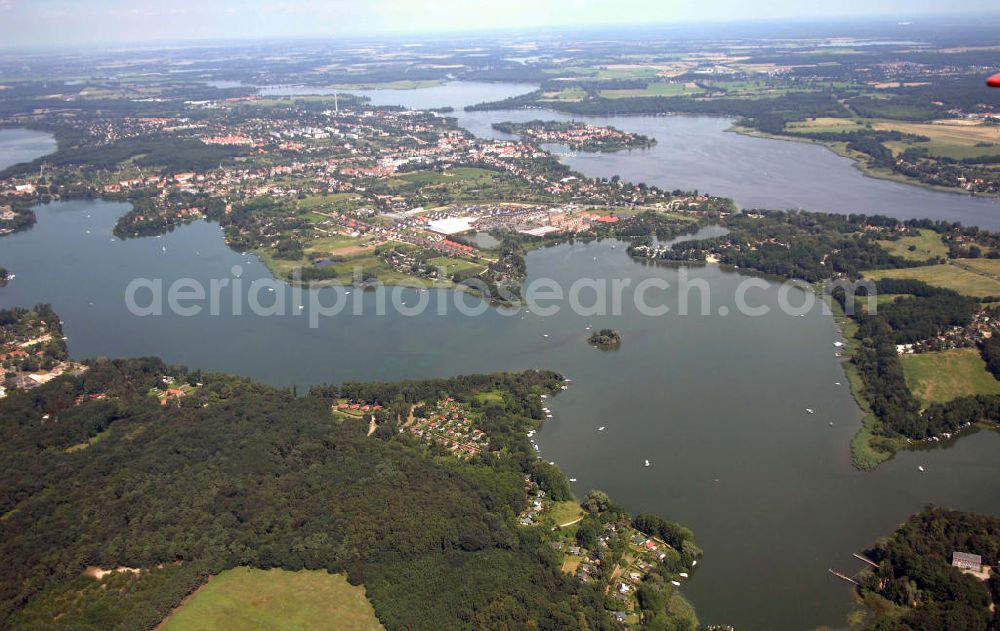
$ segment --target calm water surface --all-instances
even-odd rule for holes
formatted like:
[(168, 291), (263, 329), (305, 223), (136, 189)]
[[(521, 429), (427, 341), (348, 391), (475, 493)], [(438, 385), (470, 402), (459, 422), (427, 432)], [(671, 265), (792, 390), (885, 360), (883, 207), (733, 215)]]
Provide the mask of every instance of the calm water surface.
[(56, 141), (51, 134), (20, 128), (0, 129), (0, 170), (22, 162), (27, 162), (52, 152), (56, 150)]

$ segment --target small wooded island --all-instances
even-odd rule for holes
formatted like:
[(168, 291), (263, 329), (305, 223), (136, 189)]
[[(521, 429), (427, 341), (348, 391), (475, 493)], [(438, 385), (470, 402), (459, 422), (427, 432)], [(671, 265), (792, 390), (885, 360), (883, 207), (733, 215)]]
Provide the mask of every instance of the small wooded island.
[(597, 126), (575, 122), (533, 120), (525, 123), (507, 122), (493, 123), (493, 129), (506, 133), (520, 136), (536, 142), (566, 144), (573, 150), (589, 152), (614, 152), (639, 148), (649, 148), (656, 144), (655, 139), (639, 134), (623, 131), (611, 126)]
[(619, 331), (611, 329), (602, 329), (593, 333), (588, 340), (589, 344), (601, 350), (615, 350), (619, 348), (621, 344), (621, 335)]

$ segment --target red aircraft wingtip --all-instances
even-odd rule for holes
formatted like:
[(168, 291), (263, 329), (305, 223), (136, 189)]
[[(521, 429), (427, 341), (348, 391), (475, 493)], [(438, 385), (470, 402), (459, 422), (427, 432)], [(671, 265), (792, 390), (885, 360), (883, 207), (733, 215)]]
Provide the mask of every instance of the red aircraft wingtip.
[(995, 88), (1000, 88), (1000, 73), (999, 73), (992, 76), (987, 79), (987, 86)]

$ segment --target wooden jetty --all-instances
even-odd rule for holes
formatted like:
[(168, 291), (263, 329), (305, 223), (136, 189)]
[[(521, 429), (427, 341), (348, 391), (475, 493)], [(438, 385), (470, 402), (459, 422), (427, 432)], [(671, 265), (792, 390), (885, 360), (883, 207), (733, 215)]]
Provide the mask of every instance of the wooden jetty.
[(864, 562), (873, 567), (878, 568), (878, 564), (877, 564), (866, 557), (857, 553), (853, 553), (853, 556), (859, 560)]
[(852, 578), (848, 576), (836, 571), (831, 568), (827, 568), (829, 572), (838, 578), (851, 583), (856, 586), (860, 586), (860, 584)]

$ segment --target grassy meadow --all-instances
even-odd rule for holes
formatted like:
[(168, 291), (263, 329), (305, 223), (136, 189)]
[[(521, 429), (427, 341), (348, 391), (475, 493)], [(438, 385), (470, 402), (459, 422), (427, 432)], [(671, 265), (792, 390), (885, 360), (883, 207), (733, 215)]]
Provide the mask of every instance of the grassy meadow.
[(924, 406), (934, 403), (943, 403), (961, 396), (981, 394), (1000, 394), (1000, 382), (988, 371), (978, 350), (973, 348), (962, 348), (947, 351), (915, 354), (901, 356), (906, 382), (911, 391)]
[(325, 629), (340, 631), (379, 631), (383, 629), (366, 597), (364, 588), (351, 586), (343, 575), (336, 575), (323, 571), (305, 571), (263, 570), (247, 568), (237, 568), (220, 573), (201, 588), (159, 627), (163, 631), (234, 631), (270, 629), (286, 631)]
[(977, 297), (996, 296), (1000, 295), (1000, 260), (982, 259), (956, 259), (947, 263), (910, 268), (886, 270), (875, 270), (864, 272), (864, 277), (873, 280), (888, 278), (903, 278), (920, 280), (934, 286), (952, 289), (962, 294)]

